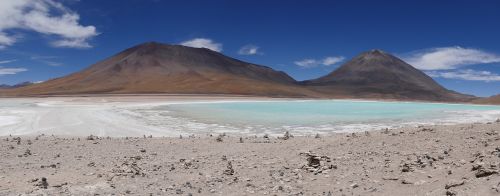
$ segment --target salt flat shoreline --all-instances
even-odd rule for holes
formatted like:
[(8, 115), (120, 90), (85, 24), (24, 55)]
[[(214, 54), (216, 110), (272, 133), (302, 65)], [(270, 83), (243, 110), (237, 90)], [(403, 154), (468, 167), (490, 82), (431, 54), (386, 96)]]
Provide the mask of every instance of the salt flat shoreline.
[[(93, 96), (67, 97), (27, 98), (10, 98), (0, 99), (0, 104), (8, 106), (0, 111), (0, 136), (13, 135), (36, 135), (40, 134), (66, 136), (87, 136), (91, 134), (101, 136), (109, 136), (132, 137), (146, 135), (177, 137), (181, 135), (187, 136), (193, 134), (199, 135), (209, 130), (213, 133), (221, 133), (225, 132), (233, 134), (239, 133), (243, 130), (247, 130), (247, 135), (262, 131), (252, 127), (242, 127), (216, 123), (201, 121), (183, 116), (172, 115), (165, 110), (158, 113), (148, 112), (150, 108), (169, 105), (187, 103), (253, 102), (282, 101), (307, 101), (312, 99), (254, 97), (232, 96), (194, 96), (172, 95), (168, 96), (160, 95), (150, 96), (107, 96), (97, 97)], [(330, 130), (323, 127), (318, 127), (317, 132), (341, 131), (345, 128), (348, 131), (363, 131), (372, 129), (360, 124), (353, 127), (335, 127)], [(490, 116), (475, 118), (465, 118), (463, 123), (482, 122), (489, 121), (498, 118), (492, 114), (487, 114)], [(382, 127), (393, 127), (397, 125), (388, 123), (372, 127), (378, 129)], [(282, 131), (274, 128), (264, 130), (271, 134)], [(373, 100), (354, 100), (362, 102), (373, 102)], [(429, 124), (433, 122), (415, 122), (421, 124)], [(296, 135), (305, 135), (297, 132)], [(315, 134), (315, 131), (307, 134)]]
[(500, 122), (483, 123), (442, 126), (407, 127), (399, 129), (375, 131), (363, 133), (339, 133), (326, 136), (292, 137), (284, 138), (242, 137), (231, 135), (198, 136), (178, 138), (168, 137), (141, 137), (115, 138), (43, 136), (0, 137), (0, 195), (138, 195), (496, 195), (500, 194)]

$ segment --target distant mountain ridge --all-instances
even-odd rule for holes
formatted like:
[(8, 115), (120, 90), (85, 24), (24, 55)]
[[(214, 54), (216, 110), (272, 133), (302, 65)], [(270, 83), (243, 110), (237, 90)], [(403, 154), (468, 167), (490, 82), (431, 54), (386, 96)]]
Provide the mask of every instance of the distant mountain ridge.
[(31, 85), (36, 83), (28, 81), (27, 81), (26, 82), (22, 82), (14, 85), (0, 84), (0, 89), (11, 89), (18, 88)]
[(340, 98), (393, 99), (436, 101), (469, 101), (475, 97), (447, 90), (424, 73), (394, 56), (380, 50), (374, 50), (363, 53), (349, 61), (333, 72), (317, 79), (299, 82), (285, 73), (268, 67), (245, 62), (229, 57), (217, 52), (207, 49), (147, 42), (130, 48), (80, 71), (67, 76), (19, 88), (0, 91), (0, 95), (9, 96), (87, 94), (125, 94), (165, 93), (172, 94), (219, 94), (282, 97)]
[(474, 101), (475, 103), (484, 104), (493, 104), (500, 105), (500, 94), (492, 96), (491, 97), (483, 98), (475, 100)]

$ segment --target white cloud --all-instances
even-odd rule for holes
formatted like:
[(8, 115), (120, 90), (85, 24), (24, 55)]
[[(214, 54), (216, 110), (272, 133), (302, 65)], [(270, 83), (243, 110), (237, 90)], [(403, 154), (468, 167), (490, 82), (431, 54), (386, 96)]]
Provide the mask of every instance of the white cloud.
[(405, 57), (402, 57), (405, 61), (419, 69), (426, 70), (444, 70), (455, 69), (469, 65), (479, 64), (494, 63), (500, 62), (500, 55), (495, 54), (476, 49), (457, 47), (444, 47), (440, 48), (436, 48), (430, 49), (420, 52), (415, 52)]
[(12, 60), (4, 60), (0, 61), (0, 64), (5, 64), (17, 61), (14, 59)]
[(59, 39), (52, 43), (53, 46), (58, 47), (83, 48), (88, 48), (92, 46), (87, 41), (98, 34), (94, 26), (84, 26), (79, 23), (79, 15), (66, 7), (62, 4), (53, 0), (0, 0), (0, 47), (6, 47), (14, 44), (17, 40), (15, 35), (7, 33), (8, 30), (19, 29), (37, 32), (46, 35), (56, 36)]
[(238, 54), (243, 55), (253, 55), (262, 54), (258, 51), (259, 49), (259, 47), (254, 45), (248, 44), (250, 45), (246, 45), (239, 49)]
[(325, 58), (320, 60), (314, 59), (305, 59), (298, 61), (296, 61), (293, 63), (303, 68), (313, 68), (321, 65), (324, 66), (328, 66), (336, 64), (342, 62), (345, 58), (342, 56), (337, 56), (335, 57), (325, 57)]
[(18, 73), (21, 72), (27, 71), (27, 69), (25, 68), (8, 68), (0, 67), (0, 76), (3, 75), (13, 75)]
[(180, 43), (181, 45), (190, 47), (199, 48), (206, 48), (217, 52), (221, 52), (222, 50), (222, 44), (214, 42), (213, 40), (204, 38), (197, 38), (190, 40)]
[(463, 69), (465, 70), (445, 71), (434, 71), (426, 72), (429, 76), (450, 79), (456, 79), (474, 81), (486, 81), (484, 82), (500, 81), (500, 75), (493, 73), (489, 71), (480, 71), (469, 69)]
[(336, 64), (343, 61), (345, 58), (341, 56), (337, 56), (339, 57), (327, 57), (324, 59), (323, 60), (322, 64), (326, 66), (328, 66)]
[(304, 68), (310, 68), (315, 67), (319, 65), (318, 61), (314, 59), (304, 59), (302, 60), (293, 62), (297, 65)]

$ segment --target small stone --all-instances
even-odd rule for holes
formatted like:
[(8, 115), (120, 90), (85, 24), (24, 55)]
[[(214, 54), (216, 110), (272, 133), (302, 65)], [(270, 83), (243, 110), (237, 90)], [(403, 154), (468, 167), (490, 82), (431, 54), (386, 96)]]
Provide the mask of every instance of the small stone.
[(219, 135), (216, 139), (217, 142), (223, 142), (223, 137), (225, 137), (221, 134), (222, 135)]
[(456, 196), (456, 192), (451, 190), (447, 190), (446, 192), (446, 196)]
[(486, 177), (494, 174), (498, 174), (498, 171), (494, 170), (487, 169), (483, 168), (479, 169), (475, 174), (476, 178)]
[(349, 186), (354, 189), (355, 188), (359, 187), (360, 186), (356, 183), (354, 183)]
[(459, 181), (453, 180), (449, 182), (445, 185), (445, 189), (448, 189), (459, 186), (464, 185), (465, 181), (461, 180), (463, 181)]
[(43, 177), (42, 177), (40, 185), (41, 188), (46, 189), (47, 189), (47, 188), (49, 185), (47, 181), (47, 178)]
[(235, 171), (234, 171), (231, 161), (229, 161), (227, 167), (226, 171), (225, 169), (223, 173), (226, 175), (233, 175)]
[(406, 163), (405, 162), (402, 166), (402, 170), (400, 171), (405, 172), (410, 172), (414, 170), (412, 169), (410, 164)]
[(414, 184), (414, 183), (406, 179), (404, 179), (400, 182), (403, 184)]

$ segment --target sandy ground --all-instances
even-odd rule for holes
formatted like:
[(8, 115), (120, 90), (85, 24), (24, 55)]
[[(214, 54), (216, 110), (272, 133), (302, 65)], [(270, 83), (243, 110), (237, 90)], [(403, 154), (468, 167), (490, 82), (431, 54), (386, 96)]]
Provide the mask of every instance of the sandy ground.
[(198, 136), (179, 138), (116, 138), (36, 136), (0, 137), (0, 195), (194, 195), (482, 195), (500, 195), (500, 121), (484, 124), (469, 124), (449, 126), (430, 126), (350, 134), (346, 133), (327, 136), (291, 137), (275, 138), (226, 136)]

